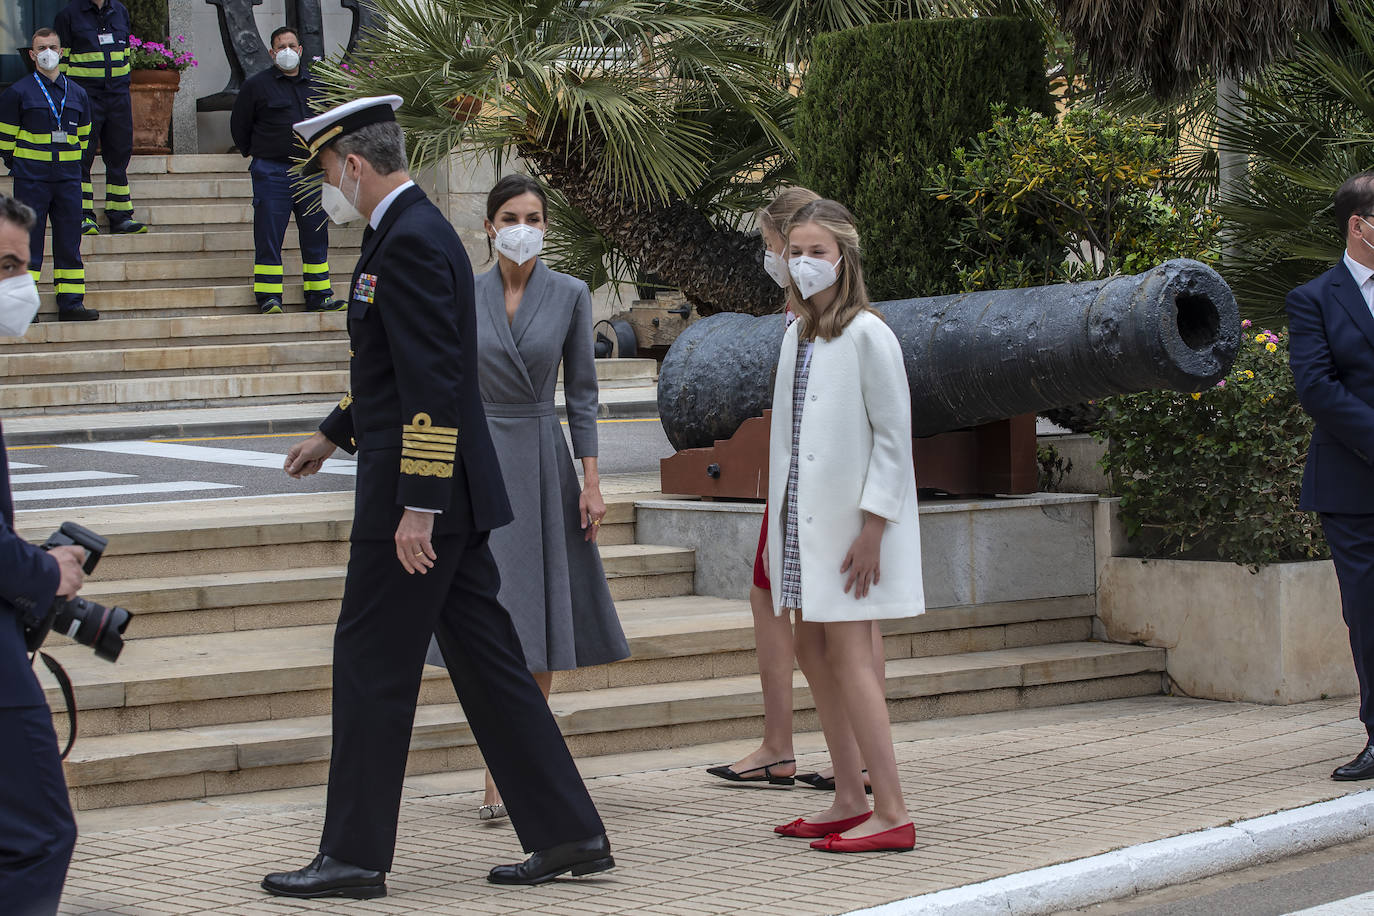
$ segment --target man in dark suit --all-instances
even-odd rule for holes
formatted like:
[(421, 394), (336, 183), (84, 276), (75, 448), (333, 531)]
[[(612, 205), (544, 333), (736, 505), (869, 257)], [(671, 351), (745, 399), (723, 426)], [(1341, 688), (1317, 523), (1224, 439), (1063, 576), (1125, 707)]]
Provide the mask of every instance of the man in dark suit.
[[(42, 616), (57, 596), (72, 597), (82, 585), (85, 551), (78, 547), (58, 547), (46, 552), (28, 543), (13, 531), (13, 508), (4, 440), (0, 430), (0, 910), (21, 916), (56, 913), (76, 834), (50, 711), (26, 650), (23, 620)], [(0, 335), (22, 336), (38, 307), (38, 293), (28, 272), (29, 231), (35, 217), (31, 208), (0, 194)]]
[(350, 282), (351, 389), (314, 436), (290, 449), (285, 468), (293, 477), (314, 473), (338, 446), (358, 455), (354, 522), (343, 602), (334, 642), (333, 745), (321, 854), (303, 870), (267, 875), (263, 888), (282, 897), (382, 897), (393, 856), (404, 772), (425, 654), (431, 633), (436, 636), (472, 732), (499, 787), (528, 860), (491, 869), (489, 881), (511, 884), (539, 884), (569, 871), (578, 876), (614, 866), (603, 826), (550, 712), (526, 666), (513, 623), (497, 599), (500, 578), (487, 545), (488, 532), (512, 518), (478, 389), (473, 281), (469, 261), (451, 225), (407, 175), (404, 139), (392, 113), (402, 99), (392, 96), (353, 101), (295, 126), (310, 151), (305, 168), (325, 171), (322, 203), (334, 221), (343, 222), (360, 213), (369, 219), (361, 255)]
[(1315, 423), (1304, 474), (1300, 508), (1318, 512), (1333, 557), (1360, 690), (1360, 718), (1367, 732), (1367, 745), (1356, 758), (1332, 772), (1333, 780), (1374, 779), (1374, 171), (1350, 177), (1335, 193), (1334, 216), (1347, 245), (1342, 261), (1316, 279), (1292, 291), (1287, 298), (1290, 339), (1290, 361), (1300, 401)]

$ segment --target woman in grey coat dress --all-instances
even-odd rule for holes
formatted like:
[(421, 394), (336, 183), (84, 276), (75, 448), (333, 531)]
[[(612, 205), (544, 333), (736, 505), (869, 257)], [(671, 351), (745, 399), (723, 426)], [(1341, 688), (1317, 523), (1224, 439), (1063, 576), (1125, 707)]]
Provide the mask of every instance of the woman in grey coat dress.
[[(498, 256), (497, 266), (475, 278), (480, 386), (488, 423), (514, 514), (513, 522), (490, 533), (490, 547), (501, 574), (500, 600), (512, 617), (530, 670), (547, 699), (555, 671), (607, 663), (630, 655), (614, 606), (595, 541), (606, 507), (599, 488), (597, 427), (598, 397), (590, 292), (583, 281), (551, 270), (538, 258), (546, 217), (546, 195), (537, 181), (525, 175), (508, 175), (489, 192), (485, 227)], [(579, 483), (554, 404), (560, 362), (562, 366), (567, 419), (574, 452), (583, 464), (583, 483)], [(489, 775), (479, 817), (488, 821), (505, 815), (498, 792)], [(431, 645), (430, 662), (443, 663)]]

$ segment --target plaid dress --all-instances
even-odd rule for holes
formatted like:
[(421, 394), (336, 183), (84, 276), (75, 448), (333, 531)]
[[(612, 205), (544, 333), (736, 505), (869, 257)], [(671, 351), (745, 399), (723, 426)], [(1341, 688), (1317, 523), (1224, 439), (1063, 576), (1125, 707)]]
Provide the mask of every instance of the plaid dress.
[(799, 476), (799, 449), (802, 415), (809, 375), (809, 365), (812, 343), (799, 338), (793, 389), (791, 455), (783, 509), (784, 539), (780, 599), (780, 607), (801, 609), (802, 605), (802, 588), (797, 514), (795, 510)]

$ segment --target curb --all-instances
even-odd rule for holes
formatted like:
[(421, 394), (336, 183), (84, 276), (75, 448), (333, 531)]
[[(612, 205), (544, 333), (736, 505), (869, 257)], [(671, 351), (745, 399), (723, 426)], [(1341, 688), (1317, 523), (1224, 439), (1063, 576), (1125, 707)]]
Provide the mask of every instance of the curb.
[(1374, 834), (1374, 794), (1367, 790), (1331, 800), (1219, 827), (1129, 847), (1095, 856), (901, 900), (844, 914), (855, 916), (1042, 916), (1168, 887), (1352, 841)]
[[(325, 413), (298, 417), (265, 419), (249, 418), (227, 420), (172, 422), (158, 422), (151, 412), (148, 423), (139, 425), (99, 426), (99, 414), (90, 415), (92, 425), (64, 428), (14, 429), (25, 417), (13, 417), (5, 427), (6, 445), (60, 445), (74, 443), (245, 435), (286, 434), (308, 434), (317, 429)], [(659, 417), (656, 399), (599, 404), (598, 419), (646, 419)], [(557, 408), (559, 419), (566, 419), (566, 408), (560, 403)]]

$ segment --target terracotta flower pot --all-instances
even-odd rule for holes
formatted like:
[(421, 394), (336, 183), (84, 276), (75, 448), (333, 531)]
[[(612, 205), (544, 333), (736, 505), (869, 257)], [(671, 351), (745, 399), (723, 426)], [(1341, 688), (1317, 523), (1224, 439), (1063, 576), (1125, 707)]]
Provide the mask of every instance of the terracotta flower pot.
[(138, 154), (167, 154), (171, 152), (169, 141), (174, 96), (179, 87), (181, 73), (175, 70), (136, 69), (131, 72), (131, 97), (133, 128), (133, 153)]
[(456, 96), (443, 104), (449, 110), (455, 121), (464, 122), (478, 116), (484, 104), (480, 98), (466, 94)]

